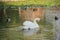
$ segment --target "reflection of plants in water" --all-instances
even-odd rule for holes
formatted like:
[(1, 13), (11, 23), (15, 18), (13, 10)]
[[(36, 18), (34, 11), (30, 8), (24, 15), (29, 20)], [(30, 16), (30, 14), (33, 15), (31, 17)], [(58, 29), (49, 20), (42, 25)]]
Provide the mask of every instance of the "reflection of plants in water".
[(0, 40), (6, 40), (7, 35), (6, 34), (6, 30), (1, 30), (0, 28)]
[[(53, 29), (53, 25), (49, 23), (44, 21), (45, 22), (41, 22), (38, 24), (42, 25), (43, 29), (41, 30), (40, 30), (42, 34), (46, 34), (44, 36), (45, 38), (50, 40), (54, 40), (54, 35), (52, 31), (51, 30)], [(46, 30), (48, 31), (45, 31)]]
[(19, 31), (6, 29), (4, 30), (0, 30), (0, 40), (23, 40), (24, 38), (23, 37), (23, 33)]
[[(22, 21), (19, 15), (19, 13), (17, 8), (11, 8), (9, 7), (6, 9), (6, 15), (7, 15), (7, 17), (10, 17), (11, 21), (8, 23), (6, 22), (6, 26), (10, 26), (10, 27), (13, 27), (15, 25), (15, 26), (18, 26), (22, 24)], [(14, 25), (12, 26), (12, 25)]]
[(51, 29), (53, 28), (53, 25), (50, 23), (43, 21), (44, 22), (39, 22), (40, 25), (43, 25), (44, 28)]
[(54, 36), (53, 32), (49, 31), (43, 33), (46, 34), (44, 36), (45, 38), (50, 40), (54, 40)]

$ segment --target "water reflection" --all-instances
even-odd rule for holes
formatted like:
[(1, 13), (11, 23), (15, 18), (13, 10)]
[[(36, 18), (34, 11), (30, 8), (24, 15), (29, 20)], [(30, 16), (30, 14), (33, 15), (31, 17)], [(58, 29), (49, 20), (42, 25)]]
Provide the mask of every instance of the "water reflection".
[(5, 29), (0, 29), (0, 40), (24, 40), (23, 35), (23, 33), (19, 31), (14, 30), (10, 30), (10, 28), (3, 28)]
[(25, 36), (30, 36), (37, 33), (38, 30), (34, 30), (33, 29), (24, 31), (23, 32)]

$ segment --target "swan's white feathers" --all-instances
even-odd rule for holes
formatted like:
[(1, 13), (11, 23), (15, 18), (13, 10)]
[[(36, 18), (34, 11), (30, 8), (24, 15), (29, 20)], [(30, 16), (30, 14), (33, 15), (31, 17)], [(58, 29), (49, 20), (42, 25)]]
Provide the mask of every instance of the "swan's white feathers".
[[(29, 21), (26, 21), (23, 23), (24, 27), (22, 28), (28, 29), (29, 28), (34, 29), (35, 28), (39, 28), (39, 25), (35, 22), (37, 21), (33, 22)], [(39, 18), (36, 18), (36, 20), (39, 20)]]
[(25, 26), (29, 26), (34, 25), (34, 23), (30, 21), (26, 21), (22, 24)]

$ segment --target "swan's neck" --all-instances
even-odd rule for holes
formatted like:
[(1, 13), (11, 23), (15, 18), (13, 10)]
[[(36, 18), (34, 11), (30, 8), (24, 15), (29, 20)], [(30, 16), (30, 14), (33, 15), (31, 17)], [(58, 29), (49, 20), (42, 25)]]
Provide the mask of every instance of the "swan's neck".
[(37, 20), (34, 20), (34, 24), (38, 26), (37, 22), (35, 21)]

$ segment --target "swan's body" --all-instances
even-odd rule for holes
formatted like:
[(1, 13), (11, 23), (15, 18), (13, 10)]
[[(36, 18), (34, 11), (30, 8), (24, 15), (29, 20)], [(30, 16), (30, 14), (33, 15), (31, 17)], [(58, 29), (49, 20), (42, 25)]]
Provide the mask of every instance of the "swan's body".
[(24, 27), (25, 26), (24, 28), (29, 28), (27, 27), (31, 28), (38, 27), (38, 25), (34, 24), (35, 23), (28, 21), (23, 22), (25, 23)]
[(39, 21), (41, 19), (39, 18), (35, 18), (33, 22), (29, 21), (26, 21), (23, 23), (24, 27), (22, 28), (26, 29), (30, 28), (31, 29), (35, 29), (39, 28), (39, 26), (36, 21)]

